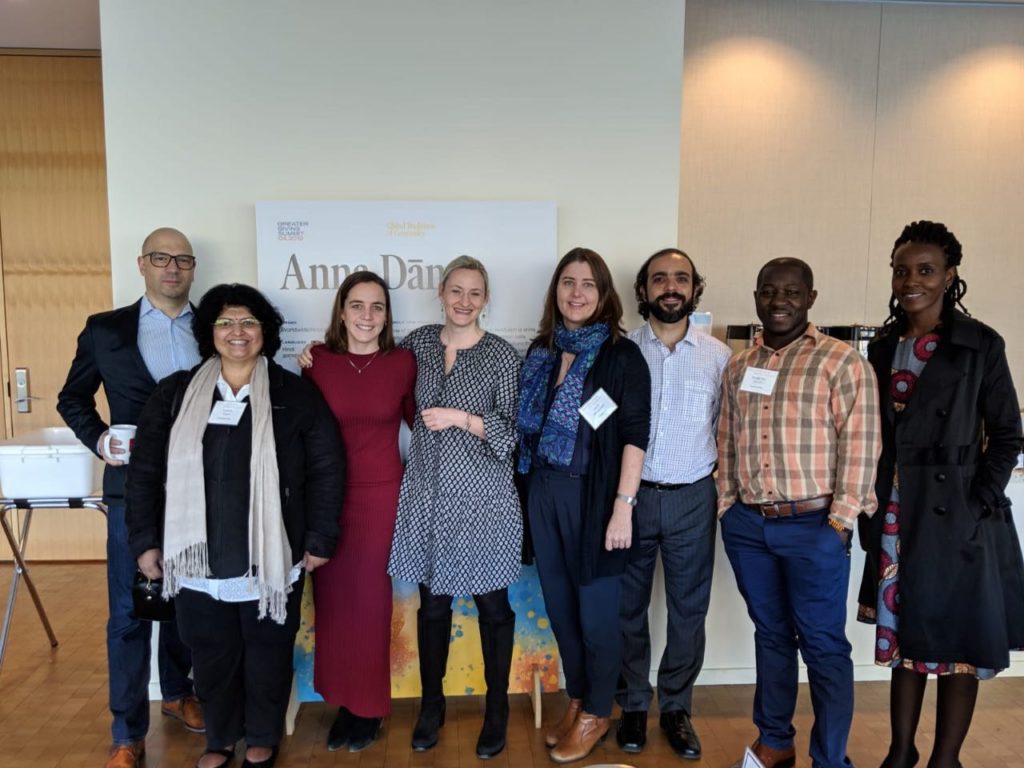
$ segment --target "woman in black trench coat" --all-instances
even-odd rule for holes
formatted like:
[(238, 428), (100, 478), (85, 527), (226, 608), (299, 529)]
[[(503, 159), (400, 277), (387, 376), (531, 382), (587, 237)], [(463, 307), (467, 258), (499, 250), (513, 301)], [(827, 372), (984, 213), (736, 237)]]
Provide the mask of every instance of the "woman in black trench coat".
[(961, 302), (967, 286), (957, 273), (962, 257), (961, 245), (944, 224), (922, 221), (905, 226), (892, 251), (892, 293), (889, 319), (868, 352), (881, 392), (883, 447), (875, 489), (884, 512), (861, 520), (861, 539), (867, 554), (858, 618), (876, 624), (875, 663), (891, 667), (891, 744), (882, 768), (900, 768), (918, 763), (914, 741), (928, 674), (938, 674), (936, 737), (928, 768), (959, 767), (959, 751), (972, 719), (979, 679), (987, 679), (1009, 666), (1009, 651), (1024, 646), (1024, 564), (1005, 489), (1022, 446), (1021, 418), (1002, 339), (995, 331), (970, 317)]

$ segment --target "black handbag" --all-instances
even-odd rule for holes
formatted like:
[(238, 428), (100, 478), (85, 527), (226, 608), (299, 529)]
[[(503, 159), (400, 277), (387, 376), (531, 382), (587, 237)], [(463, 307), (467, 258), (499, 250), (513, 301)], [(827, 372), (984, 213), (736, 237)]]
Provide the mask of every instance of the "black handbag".
[(141, 571), (137, 571), (135, 575), (132, 590), (132, 597), (135, 615), (138, 619), (147, 621), (164, 622), (173, 621), (175, 617), (175, 609), (173, 600), (163, 600), (162, 595), (162, 579), (152, 580), (146, 577)]

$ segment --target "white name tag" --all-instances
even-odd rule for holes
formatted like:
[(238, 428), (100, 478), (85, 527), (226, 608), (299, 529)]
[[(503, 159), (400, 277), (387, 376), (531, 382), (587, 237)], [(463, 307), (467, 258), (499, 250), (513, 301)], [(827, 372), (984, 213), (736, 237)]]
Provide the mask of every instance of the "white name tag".
[(748, 392), (765, 395), (771, 395), (773, 391), (779, 372), (777, 371), (752, 367), (748, 367), (745, 371), (740, 387), (740, 391)]
[(741, 768), (764, 768), (763, 763), (759, 760), (751, 749), (748, 746), (745, 750), (744, 757)]
[(247, 406), (247, 402), (219, 401), (215, 403), (208, 420), (208, 424), (236, 426), (239, 422)]
[(599, 388), (586, 403), (579, 408), (579, 413), (595, 431), (612, 413), (617, 410), (618, 406), (602, 388)]

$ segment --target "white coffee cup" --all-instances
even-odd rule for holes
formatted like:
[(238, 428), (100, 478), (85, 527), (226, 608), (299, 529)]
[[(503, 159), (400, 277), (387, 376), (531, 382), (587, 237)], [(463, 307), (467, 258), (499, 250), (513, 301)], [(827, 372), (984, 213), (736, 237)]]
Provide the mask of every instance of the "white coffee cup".
[[(137, 429), (136, 425), (126, 424), (118, 424), (110, 426), (102, 441), (102, 446), (104, 455), (112, 459), (122, 461), (126, 463), (130, 462), (130, 457)], [(110, 449), (110, 442), (112, 438), (116, 438), (121, 443), (121, 447), (124, 453), (120, 454), (111, 454)]]

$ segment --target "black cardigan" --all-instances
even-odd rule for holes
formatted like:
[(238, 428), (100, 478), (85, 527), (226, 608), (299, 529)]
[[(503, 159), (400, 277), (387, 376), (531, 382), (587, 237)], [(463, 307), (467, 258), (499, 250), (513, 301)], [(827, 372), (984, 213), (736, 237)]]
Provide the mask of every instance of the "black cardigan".
[[(315, 385), (270, 362), (268, 371), (272, 418), (281, 488), (281, 508), (294, 563), (301, 561), (305, 551), (320, 557), (333, 557), (339, 534), (339, 520), (343, 502), (345, 465), (343, 445), (335, 419)], [(174, 374), (161, 381), (140, 414), (126, 485), (126, 516), (131, 552), (137, 557), (150, 548), (162, 548), (167, 458), (166, 454), (171, 428), (178, 414), (186, 388), (199, 368)]]
[[(599, 577), (622, 575), (628, 563), (630, 549), (606, 550), (604, 546), (606, 529), (611, 518), (620, 475), (623, 448), (630, 444), (646, 452), (650, 433), (651, 386), (649, 368), (638, 346), (626, 337), (620, 337), (617, 341), (605, 340), (587, 376), (584, 387), (584, 399), (601, 387), (618, 406), (617, 410), (592, 432), (590, 459), (581, 501), (583, 520), (582, 530), (580, 582), (587, 585)], [(636, 544), (636, 523), (634, 514), (632, 541)]]

